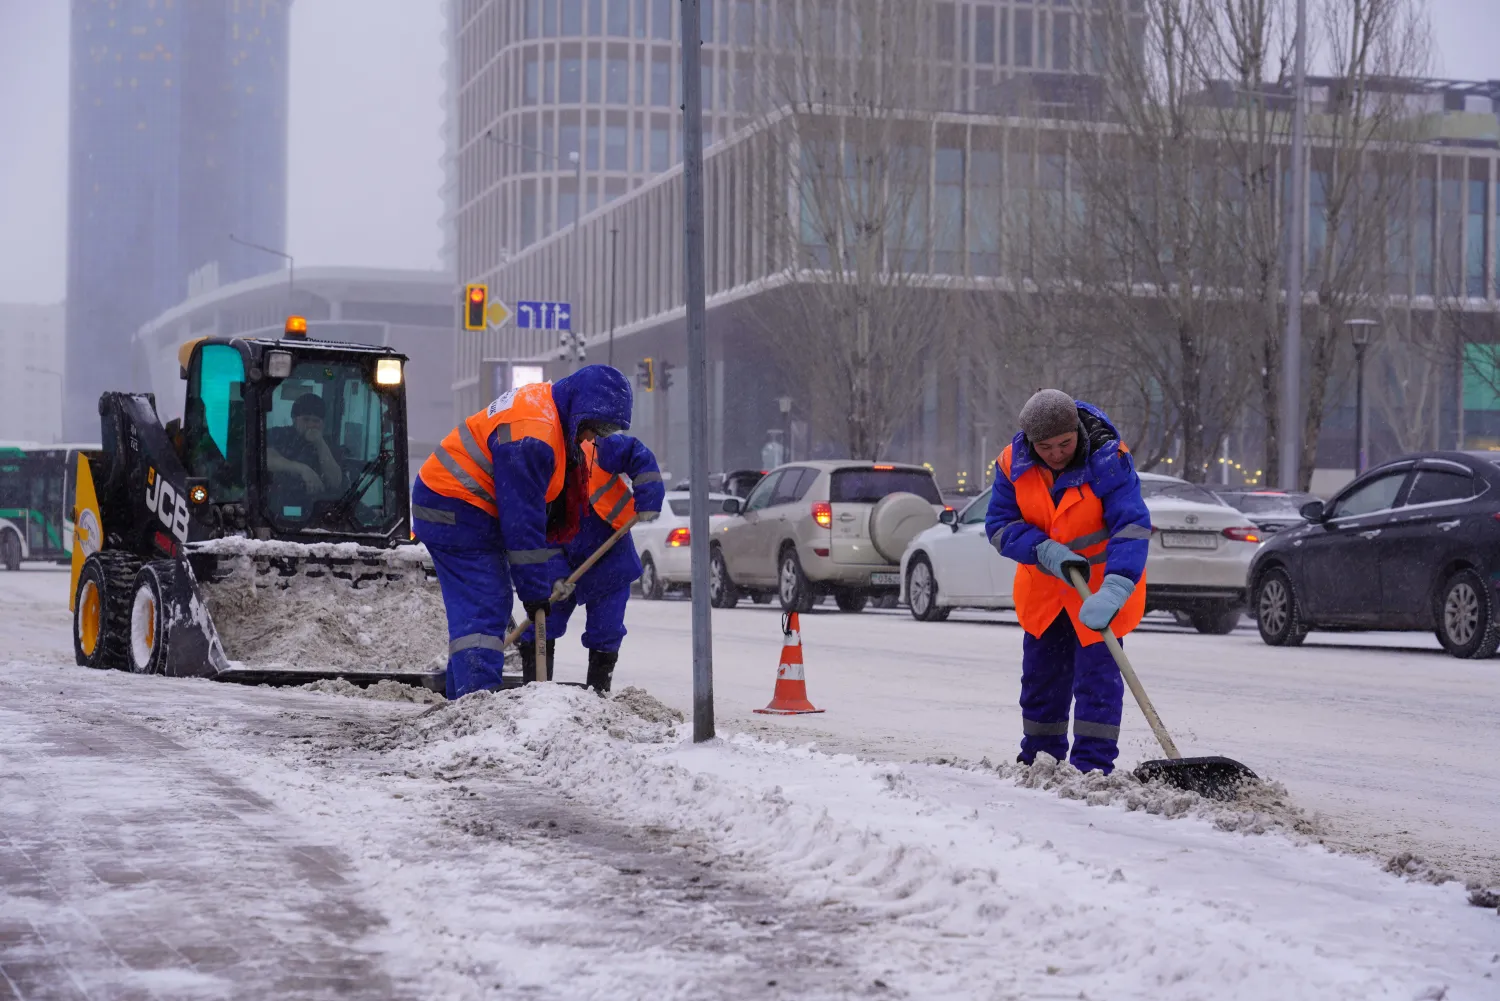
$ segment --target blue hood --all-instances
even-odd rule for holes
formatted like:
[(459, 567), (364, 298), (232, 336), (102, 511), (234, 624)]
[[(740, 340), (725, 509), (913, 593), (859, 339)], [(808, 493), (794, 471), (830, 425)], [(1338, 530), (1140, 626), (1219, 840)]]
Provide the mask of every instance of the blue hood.
[(618, 370), (607, 365), (588, 365), (552, 384), (552, 395), (565, 429), (567, 443), (576, 441), (579, 425), (585, 420), (595, 420), (617, 425), (626, 430), (630, 428), (632, 408), (632, 389), (628, 378)]
[[(1110, 419), (1100, 408), (1083, 401), (1076, 401), (1080, 420), (1081, 444), (1088, 450), (1081, 468), (1075, 467), (1060, 474), (1057, 480), (1058, 485), (1069, 486), (1093, 479), (1099, 474), (1099, 462), (1109, 462), (1117, 454), (1121, 436)], [(1012, 479), (1017, 478), (1038, 461), (1024, 433), (1020, 431), (1012, 441)]]

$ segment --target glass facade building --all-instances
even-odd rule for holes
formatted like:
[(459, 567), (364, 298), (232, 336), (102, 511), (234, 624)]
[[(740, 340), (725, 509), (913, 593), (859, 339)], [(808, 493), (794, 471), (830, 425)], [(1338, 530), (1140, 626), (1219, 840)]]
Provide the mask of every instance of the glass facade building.
[(229, 237), (280, 249), (286, 238), (288, 38), (290, 0), (72, 0), (70, 110), (66, 434), (82, 438), (98, 437), (97, 398), (105, 390), (144, 387), (144, 373), (133, 372), (130, 344), (137, 327), (188, 296), (190, 275), (210, 271), (217, 281), (232, 282), (284, 267), (279, 258), (231, 241)]

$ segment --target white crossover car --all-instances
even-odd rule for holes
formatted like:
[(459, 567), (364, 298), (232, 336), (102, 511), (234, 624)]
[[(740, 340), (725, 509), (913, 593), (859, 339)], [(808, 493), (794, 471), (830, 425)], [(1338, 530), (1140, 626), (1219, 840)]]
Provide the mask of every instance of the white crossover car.
[[(1248, 566), (1263, 540), (1260, 531), (1244, 516), (1204, 488), (1171, 476), (1141, 473), (1142, 493), (1153, 523), (1147, 562), (1147, 610), (1178, 613), (1202, 633), (1227, 634), (1237, 625), (1245, 607)], [(986, 541), (984, 523), (991, 495), (987, 490), (960, 512), (943, 516), (945, 522), (918, 535), (904, 552), (900, 567), (904, 598), (914, 617), (925, 622), (945, 619), (953, 608), (1011, 609), (1015, 562), (1003, 557)]]
[[(642, 562), (642, 575), (639, 582), (642, 597), (652, 600), (661, 599), (668, 590), (685, 589), (691, 582), (691, 534), (689, 526), (690, 501), (687, 490), (674, 490), (667, 492), (660, 517), (652, 522), (638, 524), (631, 529), (631, 535)], [(721, 511), (723, 502), (729, 495), (720, 493), (709, 493), (710, 528), (728, 519)]]

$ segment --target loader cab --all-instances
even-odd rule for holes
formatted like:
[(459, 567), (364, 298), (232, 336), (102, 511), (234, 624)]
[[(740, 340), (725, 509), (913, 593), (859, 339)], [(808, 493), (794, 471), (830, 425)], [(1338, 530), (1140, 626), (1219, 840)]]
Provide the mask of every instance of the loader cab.
[(265, 539), (308, 541), (356, 541), (372, 545), (388, 545), (407, 540), (409, 519), (403, 367), (406, 359), (389, 348), (290, 338), (207, 338), (183, 346), (182, 370), (187, 382), (182, 422), (171, 438), (191, 482), (206, 481), (208, 503), (218, 511), (221, 528)]

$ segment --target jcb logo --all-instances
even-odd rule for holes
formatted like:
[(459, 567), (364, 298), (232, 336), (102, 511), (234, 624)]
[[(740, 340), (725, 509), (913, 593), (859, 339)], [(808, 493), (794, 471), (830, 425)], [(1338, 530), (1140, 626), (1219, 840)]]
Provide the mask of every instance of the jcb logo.
[(148, 484), (146, 492), (146, 505), (149, 511), (155, 512), (164, 526), (182, 543), (187, 543), (188, 521), (188, 508), (185, 498), (176, 492), (165, 477), (156, 476), (153, 468), (148, 473)]

